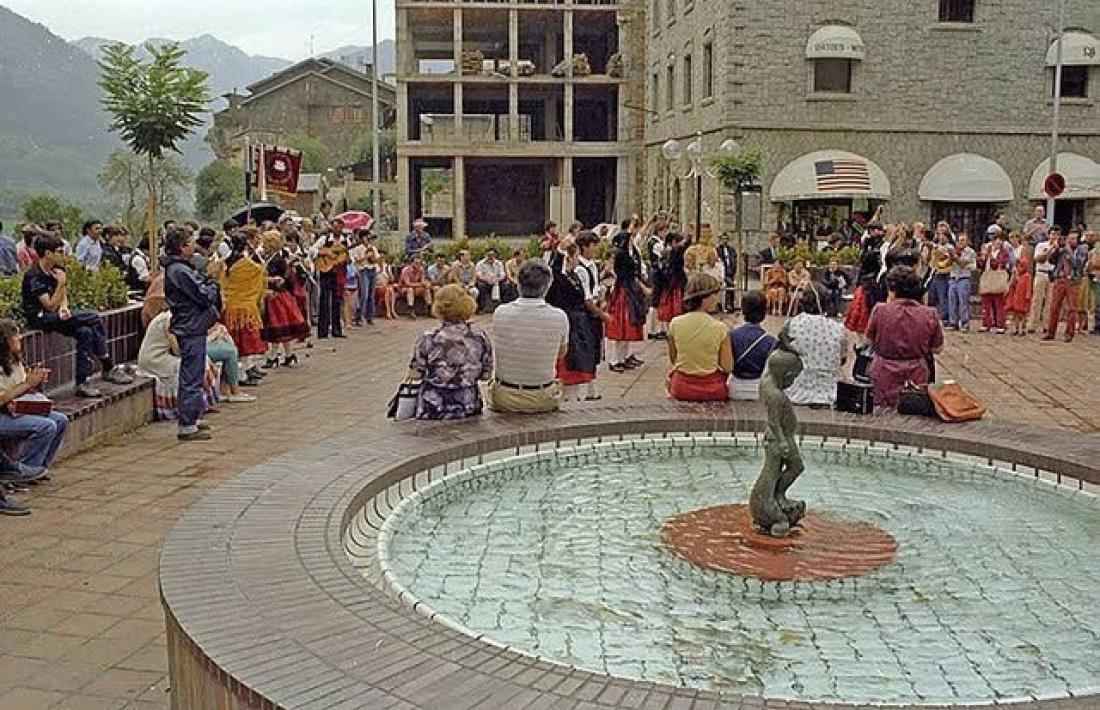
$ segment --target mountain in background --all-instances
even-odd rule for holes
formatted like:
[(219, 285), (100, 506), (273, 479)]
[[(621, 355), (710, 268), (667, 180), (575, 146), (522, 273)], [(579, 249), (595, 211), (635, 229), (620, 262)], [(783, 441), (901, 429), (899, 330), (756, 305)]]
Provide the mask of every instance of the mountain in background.
[[(372, 63), (372, 52), (370, 46), (362, 46), (348, 45), (320, 55), (324, 58), (332, 59), (361, 72)], [(396, 65), (396, 49), (394, 40), (387, 39), (379, 43), (378, 47), (379, 79), (383, 78), (394, 73)], [(395, 83), (392, 76), (387, 81)]]
[(94, 60), (41, 25), (31, 22), (0, 5), (0, 126), (0, 210), (11, 213), (11, 204), (19, 204), (22, 196), (45, 191), (60, 193), (71, 199), (88, 200), (96, 196), (96, 174), (119, 141), (107, 132), (109, 120), (99, 104), (98, 68)]

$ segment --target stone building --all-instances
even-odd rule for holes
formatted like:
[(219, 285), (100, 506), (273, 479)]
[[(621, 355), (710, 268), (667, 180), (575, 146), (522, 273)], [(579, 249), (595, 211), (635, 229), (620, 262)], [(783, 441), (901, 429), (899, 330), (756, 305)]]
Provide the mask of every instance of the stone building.
[(575, 217), (589, 224), (615, 219), (641, 201), (634, 188), (643, 183), (641, 169), (644, 106), (643, 21), (639, 0), (516, 0), (512, 2), (464, 4), (449, 0), (397, 0), (397, 54), (399, 226), (405, 230), (413, 218), (425, 215), (434, 234), (529, 234), (539, 232), (548, 218), (567, 223)]
[[(752, 3), (711, 0), (646, 0), (646, 114), (643, 200), (647, 213), (663, 205), (691, 218), (693, 183), (680, 177), (686, 168), (663, 161), (659, 147), (670, 138), (689, 140), (700, 132), (709, 151), (731, 136), (744, 146), (760, 148), (764, 158), (761, 228), (771, 230), (779, 220), (817, 224), (827, 215), (836, 223), (886, 204), (886, 219), (931, 221), (947, 217), (959, 228), (986, 226), (995, 210), (1008, 210), (1011, 224), (1020, 225), (1031, 202), (1042, 199), (1041, 183), (1049, 168), (1057, 4), (1035, 0), (780, 0)], [(1070, 188), (1058, 204), (1057, 221), (1100, 223), (1100, 6), (1096, 0), (1065, 0), (1067, 33), (1061, 47), (1064, 65), (1059, 169), (1068, 177)], [(724, 229), (733, 226), (727, 199), (709, 178), (704, 186), (705, 219)]]
[[(333, 166), (352, 161), (351, 151), (357, 140), (372, 128), (372, 85), (369, 66), (362, 72), (328, 59), (312, 58), (298, 63), (249, 86), (246, 95), (227, 94), (228, 107), (216, 114), (208, 139), (217, 157), (242, 163), (246, 137), (251, 143), (283, 144), (294, 136), (310, 136), (324, 145)], [(392, 85), (379, 81), (380, 124), (384, 126), (392, 123), (395, 112), (395, 92)]]

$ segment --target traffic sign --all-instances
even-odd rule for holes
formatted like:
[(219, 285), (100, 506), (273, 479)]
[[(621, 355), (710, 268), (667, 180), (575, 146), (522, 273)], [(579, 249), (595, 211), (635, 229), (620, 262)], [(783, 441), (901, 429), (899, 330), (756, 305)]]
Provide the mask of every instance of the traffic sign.
[(1050, 198), (1056, 198), (1065, 192), (1066, 184), (1066, 179), (1061, 173), (1053, 172), (1047, 176), (1044, 182), (1044, 191)]

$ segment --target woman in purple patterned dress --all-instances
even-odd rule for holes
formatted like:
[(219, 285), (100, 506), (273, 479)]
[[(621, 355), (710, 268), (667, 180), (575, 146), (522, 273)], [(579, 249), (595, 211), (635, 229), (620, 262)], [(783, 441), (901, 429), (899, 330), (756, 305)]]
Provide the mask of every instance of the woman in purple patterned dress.
[(489, 378), (493, 369), (492, 345), (488, 334), (467, 322), (476, 310), (476, 303), (461, 285), (450, 284), (439, 290), (434, 299), (433, 314), (442, 321), (441, 325), (421, 335), (415, 344), (410, 367), (410, 380), (422, 382), (421, 394), (417, 404), (417, 419), (460, 419), (482, 413), (483, 405), (478, 382)]

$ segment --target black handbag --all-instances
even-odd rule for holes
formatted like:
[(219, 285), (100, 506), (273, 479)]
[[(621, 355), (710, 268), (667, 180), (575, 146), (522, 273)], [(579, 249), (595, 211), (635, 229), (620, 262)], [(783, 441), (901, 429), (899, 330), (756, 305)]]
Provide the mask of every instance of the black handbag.
[(855, 360), (853, 364), (853, 380), (858, 383), (869, 384), (871, 380), (871, 368), (875, 353), (873, 346), (868, 345), (854, 347), (855, 356)]
[(873, 388), (869, 383), (838, 381), (837, 386), (837, 398), (835, 406), (837, 411), (866, 415), (872, 414), (874, 410)]
[(900, 392), (896, 411), (900, 414), (918, 416), (937, 417), (935, 406), (929, 394), (928, 385), (916, 385), (911, 381), (907, 381)]
[(402, 382), (393, 396), (387, 404), (387, 418), (399, 421), (415, 418), (422, 386), (420, 382)]

